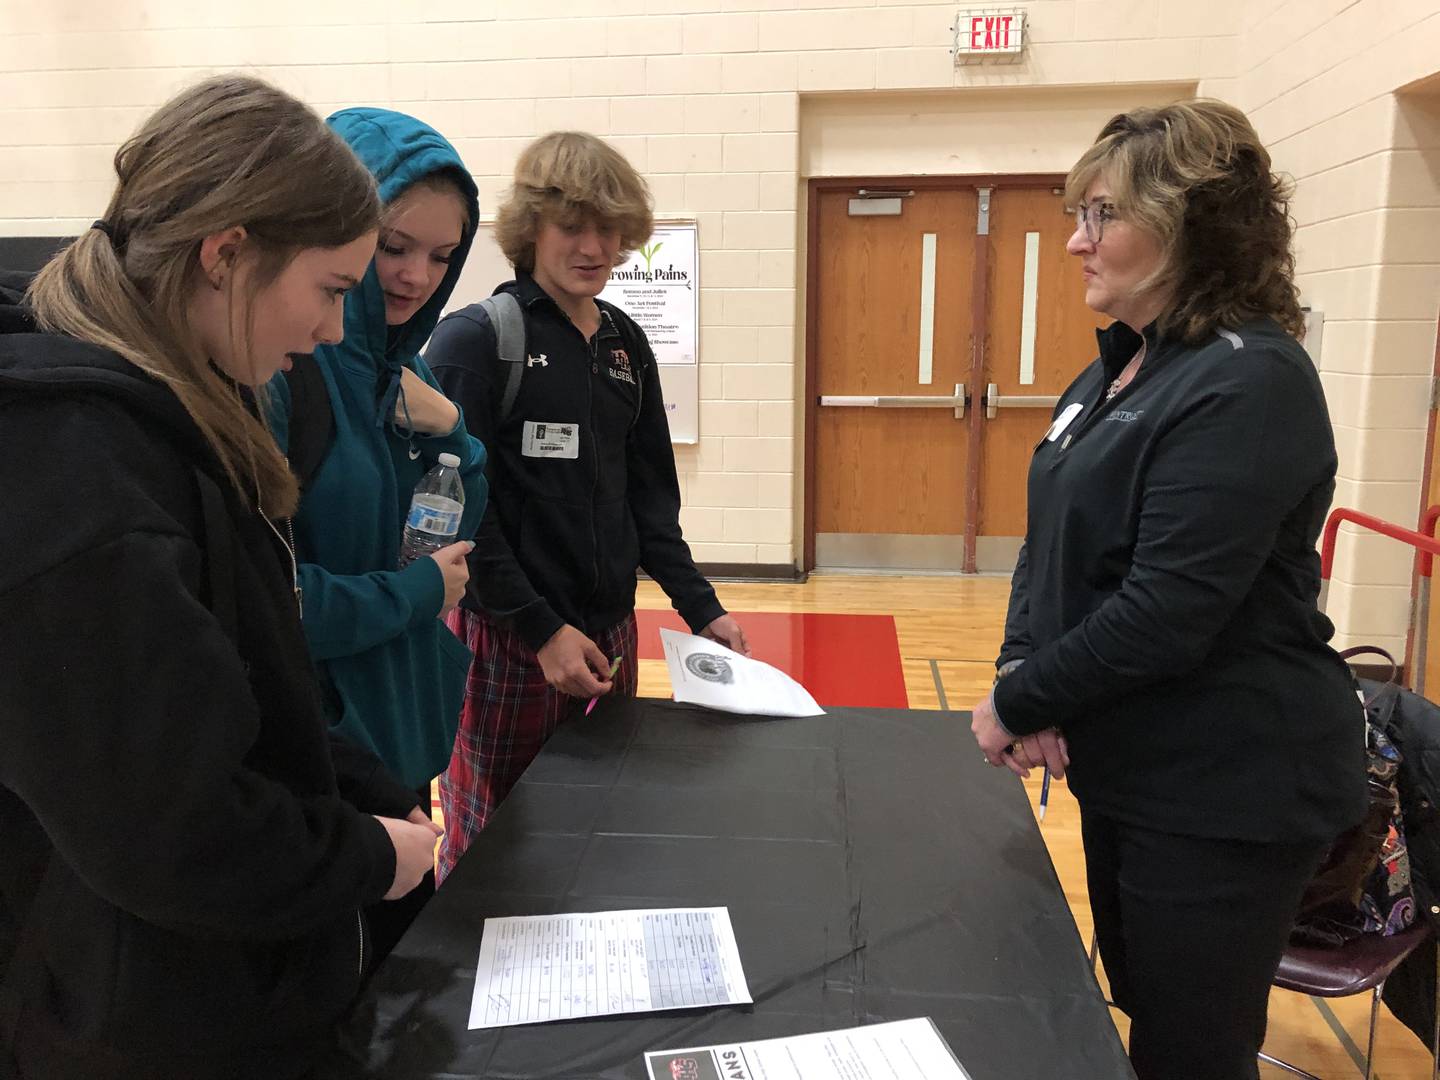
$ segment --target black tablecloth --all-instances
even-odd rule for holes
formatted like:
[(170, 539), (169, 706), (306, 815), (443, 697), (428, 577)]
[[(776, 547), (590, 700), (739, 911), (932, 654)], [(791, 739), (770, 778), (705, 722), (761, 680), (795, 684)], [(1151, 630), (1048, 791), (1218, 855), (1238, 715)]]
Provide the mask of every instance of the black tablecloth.
[[(973, 742), (965, 714), (871, 709), (834, 709), (824, 717), (781, 720), (729, 716), (664, 701), (604, 701), (590, 717), (563, 726), (375, 977), (347, 1029), (344, 1075), (388, 1078), (641, 1078), (643, 1051), (759, 1039), (929, 1015), (975, 1080), (1098, 1080), (1133, 1077), (1021, 786), (1008, 772), (987, 767)], [(754, 1005), (468, 1031), (467, 1022), (485, 917), (639, 908), (724, 905), (729, 908)]]

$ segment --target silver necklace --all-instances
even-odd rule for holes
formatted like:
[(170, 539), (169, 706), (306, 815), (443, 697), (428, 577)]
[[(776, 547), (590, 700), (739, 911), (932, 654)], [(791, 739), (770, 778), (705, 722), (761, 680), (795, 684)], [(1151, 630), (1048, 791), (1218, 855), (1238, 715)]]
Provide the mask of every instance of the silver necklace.
[(1108, 402), (1116, 396), (1122, 387), (1128, 372), (1133, 374), (1132, 369), (1137, 370), (1144, 357), (1147, 343), (1142, 342), (1141, 348), (1109, 385), (1105, 395), (1105, 401)]

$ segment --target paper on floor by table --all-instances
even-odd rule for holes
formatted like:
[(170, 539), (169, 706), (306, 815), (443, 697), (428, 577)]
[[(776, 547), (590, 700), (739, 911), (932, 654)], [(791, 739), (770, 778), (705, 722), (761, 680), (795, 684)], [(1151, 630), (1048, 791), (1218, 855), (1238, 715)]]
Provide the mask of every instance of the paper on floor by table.
[(727, 907), (708, 908), (650, 909), (540, 916), (485, 919), (469, 1022), (470, 1030), (577, 1018), (751, 1002)]
[(835, 1077), (847, 1080), (971, 1080), (929, 1018), (917, 1018), (856, 1028), (761, 1041), (646, 1053), (645, 1060), (650, 1080), (822, 1080)]
[(733, 713), (793, 717), (824, 715), (824, 711), (805, 688), (788, 675), (764, 662), (743, 656), (714, 641), (661, 627), (660, 633), (675, 700)]

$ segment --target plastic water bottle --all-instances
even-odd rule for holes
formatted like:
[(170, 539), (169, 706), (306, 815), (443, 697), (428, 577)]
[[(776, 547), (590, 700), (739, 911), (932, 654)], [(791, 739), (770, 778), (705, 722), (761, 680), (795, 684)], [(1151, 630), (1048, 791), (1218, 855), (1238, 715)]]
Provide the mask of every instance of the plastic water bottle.
[(421, 480), (415, 489), (403, 534), (399, 563), (402, 569), (417, 559), (425, 557), (455, 541), (458, 535), (463, 510), (464, 492), (458, 469), (461, 461), (455, 454), (443, 453), (437, 457), (438, 463)]

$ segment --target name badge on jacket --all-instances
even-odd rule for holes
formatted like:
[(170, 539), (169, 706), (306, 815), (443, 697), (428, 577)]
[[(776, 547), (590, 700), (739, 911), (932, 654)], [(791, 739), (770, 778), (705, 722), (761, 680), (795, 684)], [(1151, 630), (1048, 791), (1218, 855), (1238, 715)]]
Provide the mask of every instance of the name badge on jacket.
[(522, 455), (527, 457), (544, 458), (577, 459), (579, 448), (579, 426), (572, 423), (561, 423), (526, 421), (523, 428), (522, 445)]
[(1084, 403), (1074, 402), (1065, 408), (1052, 424), (1045, 437), (1046, 441), (1053, 441), (1059, 437), (1082, 410)]

